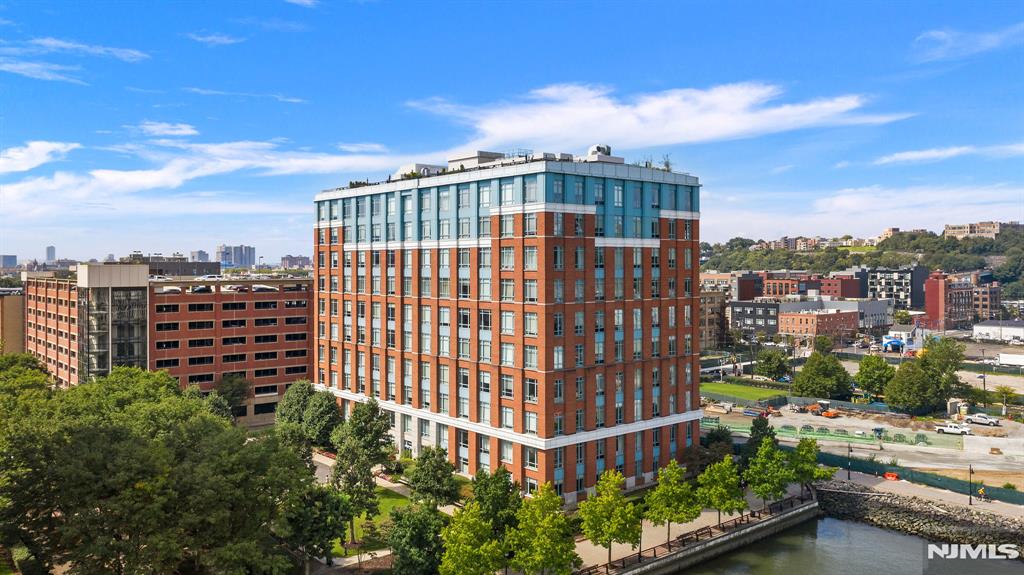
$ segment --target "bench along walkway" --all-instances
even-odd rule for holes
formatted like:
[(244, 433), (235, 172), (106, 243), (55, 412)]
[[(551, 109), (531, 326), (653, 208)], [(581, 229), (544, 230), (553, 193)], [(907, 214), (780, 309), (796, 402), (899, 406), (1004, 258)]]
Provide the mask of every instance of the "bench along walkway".
[(815, 500), (809, 495), (795, 495), (771, 504), (762, 509), (755, 510), (722, 522), (697, 528), (679, 535), (671, 540), (613, 560), (609, 563), (589, 566), (576, 571), (575, 575), (617, 574), (630, 572), (645, 563), (650, 563), (660, 559), (664, 560), (668, 555), (681, 555), (689, 549), (704, 546), (717, 539), (725, 539), (726, 536), (781, 515), (789, 513), (798, 508), (813, 505)]

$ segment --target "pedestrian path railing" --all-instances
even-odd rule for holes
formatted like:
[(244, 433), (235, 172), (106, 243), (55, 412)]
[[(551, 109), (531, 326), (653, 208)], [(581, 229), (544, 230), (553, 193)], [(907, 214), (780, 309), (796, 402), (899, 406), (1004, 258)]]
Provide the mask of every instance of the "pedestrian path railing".
[(789, 511), (813, 500), (812, 495), (796, 495), (772, 503), (767, 506), (715, 524), (688, 531), (668, 541), (612, 561), (606, 564), (590, 566), (574, 571), (574, 575), (603, 575), (623, 573), (644, 562), (678, 552), (694, 545), (723, 536), (734, 531)]

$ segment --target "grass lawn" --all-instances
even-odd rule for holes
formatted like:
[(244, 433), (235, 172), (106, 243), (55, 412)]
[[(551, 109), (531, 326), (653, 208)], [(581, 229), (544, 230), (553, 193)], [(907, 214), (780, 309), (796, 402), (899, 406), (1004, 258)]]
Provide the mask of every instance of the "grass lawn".
[[(391, 510), (397, 507), (402, 507), (410, 505), (410, 500), (404, 496), (383, 487), (377, 487), (376, 491), (378, 496), (380, 513), (372, 521), (379, 526), (389, 517)], [(333, 552), (334, 556), (341, 557), (351, 555), (355, 555), (357, 549), (350, 549), (346, 550), (343, 546), (341, 541), (335, 541)], [(362, 526), (367, 520), (362, 518), (357, 518), (355, 524), (356, 540), (361, 541), (363, 534)], [(361, 549), (365, 552), (380, 549), (382, 546), (371, 546)]]
[(699, 385), (701, 391), (731, 396), (754, 401), (785, 394), (782, 390), (767, 389), (737, 384), (717, 382), (703, 382)]

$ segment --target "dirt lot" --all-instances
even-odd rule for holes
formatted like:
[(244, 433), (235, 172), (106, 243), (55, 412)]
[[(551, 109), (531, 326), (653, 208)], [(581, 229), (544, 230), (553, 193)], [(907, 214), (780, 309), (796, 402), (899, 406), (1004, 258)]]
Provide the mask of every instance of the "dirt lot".
[[(1011, 483), (1017, 486), (1018, 489), (1024, 489), (1024, 471), (975, 470), (972, 476), (975, 483), (983, 482), (987, 485), (1000, 487), (1006, 483)], [(915, 469), (920, 471), (933, 473), (962, 480), (967, 481), (969, 474), (967, 469), (931, 468), (919, 467)]]

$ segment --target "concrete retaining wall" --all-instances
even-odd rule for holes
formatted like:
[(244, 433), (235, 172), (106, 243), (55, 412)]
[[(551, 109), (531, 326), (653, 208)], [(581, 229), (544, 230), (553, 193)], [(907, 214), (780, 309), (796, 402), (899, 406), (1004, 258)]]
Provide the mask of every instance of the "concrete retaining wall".
[(775, 534), (786, 529), (815, 518), (819, 515), (818, 502), (813, 501), (796, 508), (760, 521), (740, 527), (726, 534), (690, 545), (683, 549), (657, 558), (648, 559), (624, 572), (633, 575), (661, 575), (677, 573), (687, 568)]

